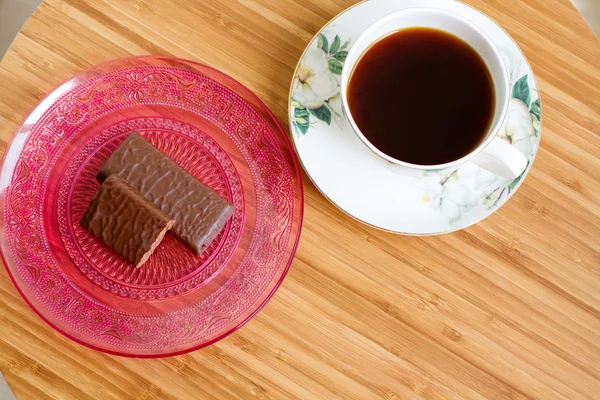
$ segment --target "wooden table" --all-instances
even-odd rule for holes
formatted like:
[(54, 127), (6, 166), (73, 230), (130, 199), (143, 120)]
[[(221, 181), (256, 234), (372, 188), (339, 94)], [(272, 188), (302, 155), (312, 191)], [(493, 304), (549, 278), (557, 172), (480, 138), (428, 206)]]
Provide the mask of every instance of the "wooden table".
[[(469, 398), (516, 399), (599, 399), (600, 389), (600, 42), (567, 0), (467, 0), (503, 25), (521, 46), (536, 72), (543, 99), (543, 140), (536, 162), (525, 184), (508, 204), (488, 219), (464, 231), (439, 237), (417, 238), (392, 235), (358, 224), (333, 207), (305, 177), (306, 203), (304, 229), (298, 253), (286, 281), (266, 308), (242, 329), (211, 347), (184, 356), (152, 360), (125, 359), (98, 353), (66, 339), (43, 322), (22, 300), (4, 270), (0, 269), (0, 369), (20, 399), (156, 399), (301, 398), (342, 399)], [(2, 152), (23, 117), (46, 93), (77, 71), (113, 58), (145, 54), (170, 55), (205, 62), (233, 76), (257, 93), (286, 125), (287, 95), (294, 67), (310, 38), (332, 17), (355, 2), (351, 0), (130, 0), (49, 0), (43, 3), (21, 31), (0, 65), (0, 144)]]

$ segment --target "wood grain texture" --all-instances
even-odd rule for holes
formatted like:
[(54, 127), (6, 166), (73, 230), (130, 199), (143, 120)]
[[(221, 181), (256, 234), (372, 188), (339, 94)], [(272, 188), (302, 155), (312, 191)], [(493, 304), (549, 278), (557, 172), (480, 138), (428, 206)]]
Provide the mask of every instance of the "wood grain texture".
[[(540, 150), (532, 171), (519, 192), (496, 214), (467, 230), (439, 237), (419, 238), (396, 236), (358, 224), (333, 207), (305, 177), (306, 203), (304, 229), (297, 256), (285, 282), (266, 308), (241, 330), (209, 348), (183, 356), (153, 360), (127, 359), (100, 354), (70, 341), (51, 329), (24, 303), (2, 267), (0, 273), (0, 368), (19, 399), (195, 399), (200, 398), (321, 399), (600, 399), (600, 42), (567, 0), (467, 0), (499, 22), (521, 46), (536, 73), (543, 100), (544, 125)], [(3, 152), (13, 132), (36, 102), (61, 82), (84, 68), (114, 58), (140, 54), (173, 55), (206, 63), (227, 72), (257, 93), (285, 125), (288, 90), (295, 65), (311, 37), (332, 17), (355, 2), (351, 0), (140, 0), (134, 1), (48, 0), (33, 14), (0, 64), (0, 148)]]

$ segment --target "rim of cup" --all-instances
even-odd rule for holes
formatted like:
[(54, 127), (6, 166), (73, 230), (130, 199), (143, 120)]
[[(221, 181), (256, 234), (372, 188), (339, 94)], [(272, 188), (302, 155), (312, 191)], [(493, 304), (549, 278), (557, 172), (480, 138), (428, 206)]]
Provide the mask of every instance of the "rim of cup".
[[(410, 168), (428, 171), (455, 167), (466, 162), (484, 150), (495, 138), (507, 119), (510, 99), (510, 80), (508, 70), (499, 50), (488, 35), (477, 25), (468, 19), (456, 13), (433, 7), (417, 7), (394, 12), (380, 19), (368, 27), (357, 39), (349, 52), (347, 61), (343, 68), (341, 76), (341, 94), (343, 109), (346, 118), (350, 123), (354, 131), (361, 140), (374, 153), (392, 163)], [(406, 29), (422, 27), (443, 30), (434, 26), (427, 26), (418, 23), (390, 31), (371, 41), (360, 54), (356, 55), (356, 44), (368, 36), (381, 25), (397, 18), (412, 13), (433, 13), (454, 19), (476, 31), (479, 36), (485, 41), (487, 46), (492, 50), (494, 57), (501, 67), (503, 88), (498, 88), (498, 82), (489, 65), (481, 54), (480, 54), (493, 79), (496, 102), (493, 115), (497, 115), (500, 110), (500, 117), (491, 123), (485, 138), (476, 149), (459, 159), (442, 164), (428, 165), (415, 164), (396, 159), (384, 153), (372, 144), (359, 129), (351, 114), (347, 97), (347, 92), (355, 67), (372, 46), (387, 36)], [(498, 89), (504, 90), (506, 99), (500, 105), (498, 101)], [(469, 46), (473, 47), (467, 40), (451, 32), (446, 32), (466, 42)]]

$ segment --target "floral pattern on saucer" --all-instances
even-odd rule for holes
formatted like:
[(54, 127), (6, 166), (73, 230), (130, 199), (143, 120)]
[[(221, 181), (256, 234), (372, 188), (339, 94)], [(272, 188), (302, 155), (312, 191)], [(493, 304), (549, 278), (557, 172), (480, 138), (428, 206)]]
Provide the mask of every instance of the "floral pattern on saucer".
[(332, 120), (340, 125), (343, 119), (340, 89), (340, 77), (348, 53), (347, 49), (352, 41), (346, 40), (343, 45), (339, 35), (335, 35), (330, 42), (325, 34), (320, 33), (307, 52), (296, 71), (293, 84), (293, 96), (291, 105), (294, 115), (293, 125), (298, 133), (305, 135), (311, 126), (311, 120), (316, 119), (330, 125)]
[[(462, 215), (475, 207), (480, 203), (491, 210), (499, 206), (502, 200), (508, 198), (522, 180), (528, 169), (520, 176), (510, 182), (477, 167), (471, 168), (463, 166), (453, 172), (439, 176), (435, 175), (435, 182), (425, 179), (425, 193), (422, 201), (430, 204), (437, 211), (443, 214), (451, 225), (460, 225), (462, 221)], [(532, 95), (529, 85), (529, 78), (527, 74), (513, 82), (512, 91), (507, 121), (498, 136), (514, 146), (530, 160), (533, 156), (535, 147), (541, 126), (541, 107), (539, 98), (531, 102)], [(510, 58), (505, 60), (509, 66), (511, 77), (516, 73), (511, 68)]]
[[(531, 167), (540, 142), (541, 126), (541, 103), (533, 73), (519, 48), (506, 32), (493, 21), (475, 9), (458, 1), (436, 0), (369, 0), (355, 5), (333, 19), (309, 44), (297, 67), (291, 87), (289, 109), (290, 127), (295, 147), (303, 167), (317, 188), (332, 202), (346, 213), (372, 226), (398, 233), (420, 235), (445, 233), (464, 228), (488, 216), (507, 201), (520, 186)], [(509, 71), (512, 89), (507, 120), (498, 136), (518, 149), (528, 160), (528, 166), (521, 176), (513, 180), (496, 176), (469, 162), (452, 171), (426, 173), (417, 179), (394, 172), (394, 166), (378, 158), (357, 137), (343, 115), (340, 94), (340, 79), (347, 53), (355, 39), (374, 22), (390, 13), (413, 7), (435, 7), (457, 13), (479, 25), (490, 37), (500, 50)]]

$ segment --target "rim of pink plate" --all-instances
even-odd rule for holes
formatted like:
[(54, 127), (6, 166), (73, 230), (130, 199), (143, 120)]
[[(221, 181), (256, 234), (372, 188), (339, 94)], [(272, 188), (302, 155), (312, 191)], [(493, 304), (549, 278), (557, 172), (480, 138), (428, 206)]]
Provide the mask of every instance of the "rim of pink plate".
[[(260, 305), (247, 317), (230, 329), (209, 341), (186, 349), (171, 352), (152, 354), (138, 354), (122, 352), (100, 347), (86, 342), (65, 331), (47, 318), (32, 304), (19, 285), (9, 267), (4, 252), (0, 245), (0, 254), (6, 270), (13, 284), (21, 296), (29, 306), (38, 316), (55, 330), (69, 339), (86, 347), (103, 353), (130, 358), (165, 358), (190, 353), (211, 345), (234, 333), (244, 325), (266, 306), (281, 285), (287, 274), (295, 257), (301, 235), (304, 213), (304, 192), (300, 164), (294, 147), (288, 135), (280, 122), (266, 104), (250, 89), (233, 77), (211, 66), (191, 60), (175, 57), (147, 55), (126, 57), (109, 60), (90, 67), (83, 70), (63, 81), (43, 97), (24, 118), (12, 135), (0, 162), (0, 172), (6, 161), (6, 157), (12, 145), (16, 133), (22, 129), (24, 124), (38, 107), (52, 94), (59, 88), (72, 81), (101, 66), (125, 60), (151, 60), (155, 59), (168, 60), (177, 60), (197, 65), (202, 68), (210, 70), (230, 80), (236, 85), (247, 91), (249, 95), (257, 104), (275, 123), (291, 156), (292, 162), (296, 172), (296, 178), (298, 183), (299, 209), (297, 233), (293, 247), (286, 265), (280, 277), (271, 291)], [(5, 194), (0, 192), (0, 199), (4, 199)], [(228, 88), (237, 93), (236, 88)], [(4, 227), (4, 219), (0, 222)]]

